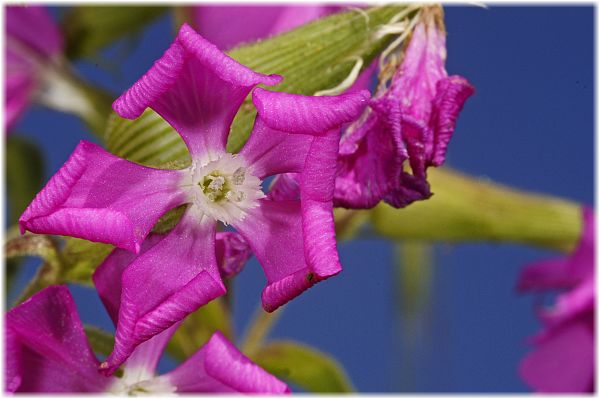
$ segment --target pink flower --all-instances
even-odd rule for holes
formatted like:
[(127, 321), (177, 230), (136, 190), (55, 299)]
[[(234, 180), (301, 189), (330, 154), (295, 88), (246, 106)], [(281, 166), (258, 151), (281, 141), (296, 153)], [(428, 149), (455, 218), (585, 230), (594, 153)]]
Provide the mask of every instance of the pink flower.
[(6, 388), (8, 392), (55, 393), (108, 392), (115, 394), (150, 394), (220, 392), (260, 393), (286, 393), (290, 390), (285, 384), (253, 363), (241, 353), (218, 331), (202, 348), (171, 372), (160, 376), (155, 375), (156, 366), (168, 341), (178, 325), (174, 326), (139, 346), (125, 363), (122, 378), (108, 377), (98, 371), (99, 364), (88, 342), (71, 295), (66, 286), (50, 286), (6, 314)]
[(43, 71), (47, 64), (52, 63), (58, 55), (62, 53), (63, 47), (62, 35), (47, 10), (41, 6), (6, 6), (6, 31), (5, 64), (6, 68), (5, 83), (5, 126), (6, 130), (10, 129), (29, 104), (37, 90), (42, 89), (43, 79)]
[(523, 359), (519, 367), (519, 373), (524, 381), (538, 392), (570, 393), (581, 392), (593, 392), (594, 384), (594, 314), (595, 310), (594, 249), (594, 219), (593, 210), (587, 208), (583, 210), (584, 227), (581, 239), (577, 248), (569, 257), (547, 260), (529, 265), (524, 268), (519, 279), (518, 291), (534, 291), (567, 290), (558, 296), (555, 305), (551, 308), (540, 311), (540, 317), (544, 326), (543, 331), (531, 339), (536, 348)]
[(313, 5), (279, 6), (266, 5), (260, 6), (229, 6), (225, 5), (213, 6), (204, 5), (192, 7), (193, 26), (202, 36), (223, 50), (227, 50), (242, 43), (253, 41), (282, 33), (314, 20), (338, 11), (343, 7), (312, 4)]
[[(113, 156), (94, 144), (82, 141), (67, 162), (36, 197), (20, 219), (21, 229), (39, 233), (67, 235), (110, 244), (134, 253), (127, 268), (116, 267), (110, 256), (95, 275), (97, 279), (104, 276), (116, 286), (115, 276), (121, 275), (120, 309), (114, 350), (105, 365), (110, 373), (142, 342), (163, 331), (209, 301), (225, 293), (216, 258), (215, 238), (217, 221), (232, 225), (244, 238), (261, 264), (267, 277), (267, 285), (262, 294), (263, 307), (271, 312), (316, 283), (341, 271), (336, 245), (332, 209), (333, 187), (341, 125), (356, 119), (367, 103), (368, 93), (362, 92), (331, 97), (308, 97), (255, 89), (252, 97), (258, 113), (250, 138), (239, 154), (229, 154), (224, 149), (234, 116), (246, 96), (259, 84), (271, 85), (280, 81), (280, 77), (259, 74), (235, 62), (184, 24), (173, 44), (145, 75), (112, 105), (120, 116), (135, 119), (149, 106), (174, 127), (186, 143), (192, 158), (191, 166), (181, 170), (161, 170), (144, 167)], [(282, 173), (300, 173), (300, 199), (281, 201), (265, 196), (261, 188), (264, 178)], [(155, 223), (166, 211), (183, 204), (189, 204), (177, 226), (167, 236), (143, 242)], [(126, 256), (117, 249), (113, 256)]]
[[(453, 133), (457, 118), (467, 98), (473, 94), (474, 88), (461, 76), (448, 76), (444, 66), (446, 57), (445, 34), (437, 25), (436, 16), (428, 11), (416, 26), (402, 62), (392, 79), (390, 87), (382, 89), (371, 102), (369, 112), (365, 119), (354, 123), (347, 131), (340, 144), (340, 155), (334, 200), (334, 205), (349, 208), (369, 208), (375, 206), (382, 199), (394, 207), (403, 207), (414, 201), (429, 198), (431, 194), (426, 173), (428, 167), (443, 164), (448, 143)], [(411, 168), (410, 174), (404, 167), (406, 162)]]

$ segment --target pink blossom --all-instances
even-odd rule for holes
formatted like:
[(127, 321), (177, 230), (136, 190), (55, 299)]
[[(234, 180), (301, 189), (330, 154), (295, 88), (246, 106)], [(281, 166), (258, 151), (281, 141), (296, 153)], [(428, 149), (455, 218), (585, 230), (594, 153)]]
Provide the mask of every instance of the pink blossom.
[(135, 394), (148, 393), (155, 394), (216, 392), (265, 393), (286, 393), (290, 390), (285, 384), (253, 363), (241, 353), (219, 332), (215, 333), (202, 348), (171, 372), (160, 376), (155, 376), (155, 369), (166, 345), (178, 324), (140, 345), (125, 362), (122, 378), (104, 376), (98, 369), (99, 363), (92, 350), (85, 334), (72, 297), (66, 286), (50, 286), (15, 308), (9, 311), (6, 317), (6, 388), (8, 392), (43, 393), (56, 393), (109, 392), (115, 394)]
[(220, 5), (216, 6), (204, 5), (192, 7), (193, 27), (205, 38), (223, 50), (227, 50), (240, 44), (254, 41), (282, 33), (314, 20), (338, 11), (343, 7), (330, 5), (309, 4), (311, 5), (290, 5), (280, 6), (266, 5), (258, 6)]
[(44, 7), (28, 5), (29, 6), (6, 6), (5, 64), (6, 68), (5, 83), (5, 126), (7, 130), (11, 128), (30, 103), (36, 91), (41, 88), (43, 81), (43, 70), (46, 64), (51, 63), (63, 51), (63, 40), (60, 32), (49, 13)]
[[(227, 154), (225, 147), (233, 118), (245, 98), (258, 84), (273, 85), (282, 80), (279, 76), (259, 74), (236, 62), (184, 24), (173, 44), (148, 72), (112, 105), (121, 117), (135, 119), (149, 106), (163, 117), (181, 135), (191, 154), (192, 165), (182, 170), (163, 170), (144, 167), (109, 154), (97, 145), (82, 141), (70, 158), (32, 202), (19, 220), (22, 229), (38, 233), (67, 235), (111, 244), (136, 254), (126, 268), (116, 267), (110, 256), (96, 273), (98, 279), (106, 272), (110, 281), (121, 275), (120, 309), (114, 350), (105, 363), (108, 372), (114, 371), (138, 345), (163, 331), (209, 301), (225, 293), (216, 257), (216, 225), (218, 221), (233, 226), (250, 246), (267, 275), (267, 285), (262, 294), (263, 308), (273, 311), (316, 283), (341, 271), (336, 245), (332, 209), (333, 190), (341, 125), (355, 119), (364, 108), (369, 96), (367, 91), (331, 97), (309, 97), (256, 89), (251, 95), (258, 114), (249, 140), (239, 154)], [(265, 196), (260, 186), (266, 177), (282, 173), (298, 173), (300, 177), (300, 200), (278, 200)], [(184, 204), (189, 204), (180, 221), (167, 236), (144, 242), (157, 220), (169, 210)], [(125, 256), (117, 250), (113, 256)]]
[(525, 356), (519, 367), (519, 373), (525, 382), (538, 392), (568, 393), (583, 392), (593, 392), (594, 384), (594, 344), (595, 340), (594, 325), (595, 300), (594, 259), (594, 217), (592, 209), (587, 208), (583, 210), (584, 229), (578, 246), (570, 256), (533, 263), (524, 268), (518, 282), (519, 291), (538, 291), (563, 290), (552, 307), (538, 312), (545, 328), (531, 340), (536, 348)]

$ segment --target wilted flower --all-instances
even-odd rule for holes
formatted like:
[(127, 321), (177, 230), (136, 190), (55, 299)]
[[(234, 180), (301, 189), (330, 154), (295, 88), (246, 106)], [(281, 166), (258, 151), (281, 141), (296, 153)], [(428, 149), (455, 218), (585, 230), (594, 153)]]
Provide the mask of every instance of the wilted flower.
[(5, 66), (5, 129), (9, 130), (31, 102), (34, 95), (45, 83), (44, 72), (50, 64), (54, 63), (58, 55), (62, 53), (63, 45), (62, 35), (48, 11), (42, 6), (10, 6), (6, 7)]
[(394, 207), (403, 207), (416, 200), (429, 198), (431, 194), (427, 180), (426, 169), (430, 166), (439, 166), (444, 162), (447, 145), (454, 131), (456, 120), (467, 98), (475, 91), (465, 78), (458, 76), (448, 76), (444, 66), (446, 57), (445, 38), (441, 20), (431, 11), (424, 10), (422, 20), (416, 25), (400, 66), (393, 75), (389, 88), (382, 85), (375, 97), (371, 102), (368, 114), (349, 128), (341, 141), (334, 201), (336, 206), (348, 208), (369, 208), (375, 206), (382, 199)]
[(285, 393), (290, 391), (286, 385), (253, 363), (242, 354), (219, 332), (215, 333), (201, 349), (171, 372), (160, 376), (155, 376), (155, 370), (166, 344), (178, 325), (174, 326), (136, 348), (125, 364), (122, 378), (104, 376), (98, 369), (99, 363), (90, 346), (71, 295), (66, 286), (50, 286), (6, 314), (6, 388), (8, 392), (34, 392), (55, 393), (108, 392), (120, 394), (136, 394), (224, 392), (259, 393)]
[(524, 381), (538, 392), (570, 393), (579, 392), (594, 392), (594, 350), (595, 346), (594, 317), (595, 308), (594, 251), (595, 224), (593, 210), (585, 208), (583, 216), (584, 226), (579, 244), (571, 256), (538, 262), (527, 266), (522, 271), (518, 284), (519, 291), (537, 291), (568, 290), (559, 295), (553, 307), (541, 310), (539, 314), (544, 326), (543, 331), (534, 337), (532, 343), (537, 347), (523, 359), (519, 368), (519, 372)]
[[(136, 345), (163, 331), (202, 305), (225, 293), (215, 257), (216, 221), (232, 225), (248, 243), (264, 269), (268, 283), (262, 294), (263, 307), (271, 312), (316, 283), (341, 271), (336, 246), (332, 209), (333, 185), (341, 125), (355, 119), (366, 105), (368, 93), (363, 92), (330, 97), (308, 97), (255, 89), (252, 97), (258, 113), (250, 139), (237, 155), (226, 153), (225, 146), (233, 118), (244, 99), (257, 84), (276, 84), (282, 78), (259, 74), (235, 62), (184, 24), (174, 43), (146, 74), (114, 103), (115, 112), (126, 118), (136, 118), (148, 107), (154, 109), (181, 135), (191, 154), (192, 165), (182, 170), (163, 170), (144, 167), (111, 155), (95, 144), (83, 141), (64, 165), (37, 196), (20, 219), (21, 229), (39, 233), (62, 234), (115, 245), (138, 254), (122, 275), (121, 305), (114, 350), (107, 362), (108, 371), (114, 370), (132, 352)], [(300, 173), (300, 201), (280, 201), (266, 197), (260, 187), (264, 178), (282, 173)], [(168, 211), (183, 204), (189, 204), (177, 225), (168, 235), (154, 244), (142, 244), (157, 220)]]

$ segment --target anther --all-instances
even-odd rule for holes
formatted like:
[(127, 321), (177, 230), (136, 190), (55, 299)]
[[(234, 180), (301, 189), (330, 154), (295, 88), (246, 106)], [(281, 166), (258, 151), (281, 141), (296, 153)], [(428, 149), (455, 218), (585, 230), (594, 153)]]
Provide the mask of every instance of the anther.
[(245, 177), (245, 169), (242, 167), (238, 167), (234, 172), (232, 176), (232, 180), (234, 185), (240, 185), (244, 183)]
[(221, 190), (223, 186), (225, 183), (225, 178), (222, 176), (209, 176), (209, 180), (210, 178), (212, 180), (208, 186), (208, 189), (214, 190), (216, 191)]

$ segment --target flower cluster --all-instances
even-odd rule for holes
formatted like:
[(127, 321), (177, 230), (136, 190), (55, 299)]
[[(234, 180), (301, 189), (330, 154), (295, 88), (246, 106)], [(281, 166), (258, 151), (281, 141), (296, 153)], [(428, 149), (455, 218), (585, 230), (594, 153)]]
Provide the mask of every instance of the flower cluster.
[[(274, 85), (282, 78), (258, 74), (231, 59), (184, 24), (173, 44), (146, 74), (114, 103), (114, 109), (123, 117), (136, 118), (149, 106), (174, 127), (186, 143), (192, 158), (191, 166), (180, 170), (163, 170), (144, 167), (116, 157), (91, 142), (82, 141), (70, 158), (36, 197), (19, 220), (22, 229), (38, 233), (61, 234), (112, 244), (118, 247), (95, 272), (94, 280), (101, 296), (109, 308), (118, 308), (104, 293), (110, 290), (111, 298), (119, 298), (115, 349), (100, 368), (110, 374), (129, 358), (139, 345), (170, 328), (196, 309), (226, 292), (217, 261), (217, 222), (232, 226), (242, 235), (265, 270), (268, 284), (263, 293), (263, 304), (266, 310), (274, 310), (317, 282), (341, 271), (336, 247), (332, 210), (333, 185), (341, 126), (356, 119), (366, 104), (368, 93), (362, 92), (330, 97), (307, 97), (256, 89), (251, 94), (258, 113), (249, 141), (238, 154), (226, 153), (225, 145), (233, 118), (245, 97), (259, 84)], [(264, 193), (260, 185), (265, 178), (282, 173), (298, 173), (301, 177), (299, 200), (278, 200)], [(168, 211), (182, 205), (188, 206), (177, 224), (167, 235), (149, 234), (156, 221)], [(235, 251), (231, 234), (220, 239), (222, 253)]]
[(593, 211), (587, 207), (583, 211), (583, 228), (579, 244), (570, 257), (547, 260), (530, 264), (523, 269), (517, 287), (520, 292), (537, 291), (567, 290), (559, 295), (553, 307), (538, 312), (544, 327), (543, 331), (536, 335), (531, 342), (537, 347), (522, 360), (519, 370), (524, 381), (538, 392), (560, 392), (564, 393), (583, 392), (593, 392), (595, 367), (594, 362), (595, 274), (594, 267), (595, 263), (594, 248), (595, 226)]
[[(427, 167), (443, 165), (448, 144), (453, 134), (458, 116), (465, 102), (474, 92), (474, 88), (465, 78), (455, 75), (449, 77), (444, 67), (446, 58), (445, 35), (439, 16), (432, 12), (426, 12), (415, 28), (401, 64), (394, 74), (389, 85), (382, 85), (363, 116), (348, 127), (340, 143), (334, 194), (334, 205), (351, 209), (367, 209), (373, 207), (382, 200), (397, 208), (404, 207), (415, 201), (426, 199), (432, 195), (426, 173)], [(281, 198), (292, 198), (298, 194), (298, 175), (286, 174), (277, 180), (273, 189)]]
[[(355, 89), (336, 96), (306, 96), (270, 91), (256, 86), (276, 86), (283, 77), (258, 73), (232, 59), (184, 23), (172, 45), (147, 73), (113, 103), (113, 108), (122, 118), (135, 119), (150, 107), (175, 129), (189, 149), (192, 164), (181, 169), (153, 169), (119, 158), (92, 142), (82, 141), (18, 220), (22, 231), (62, 235), (115, 245), (115, 249), (96, 270), (92, 279), (116, 327), (114, 350), (103, 363), (98, 361), (89, 347), (68, 289), (56, 286), (48, 288), (8, 313), (8, 386), (11, 391), (153, 393), (234, 391), (283, 393), (289, 391), (286, 385), (250, 362), (219, 333), (186, 362), (168, 374), (157, 377), (153, 373), (163, 348), (184, 317), (227, 292), (223, 279), (236, 275), (252, 252), (256, 256), (268, 280), (262, 294), (263, 308), (270, 312), (287, 303), (313, 285), (342, 271), (337, 251), (333, 215), (333, 207), (368, 208), (383, 200), (400, 207), (431, 195), (426, 178), (426, 167), (441, 165), (460, 110), (474, 89), (463, 77), (447, 76), (445, 69), (445, 34), (434, 18), (426, 17), (417, 25), (403, 61), (388, 87), (382, 88), (371, 102), (369, 91)], [(249, 94), (257, 114), (250, 137), (239, 153), (227, 153), (226, 144), (234, 117)], [(160, 235), (151, 231), (163, 214), (182, 206), (185, 211), (172, 230)], [(270, 176), (277, 176), (269, 191), (263, 184)], [(218, 231), (219, 224), (232, 227), (238, 232)], [(120, 379), (113, 375), (121, 365), (125, 372)]]

